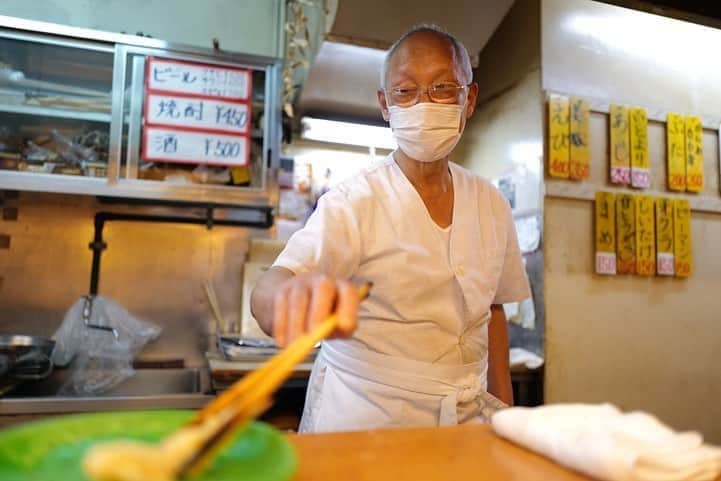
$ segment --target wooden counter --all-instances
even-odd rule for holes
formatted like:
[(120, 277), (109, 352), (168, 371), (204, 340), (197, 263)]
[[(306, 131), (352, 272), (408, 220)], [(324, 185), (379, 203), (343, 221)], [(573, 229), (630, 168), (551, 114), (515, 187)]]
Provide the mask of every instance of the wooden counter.
[(479, 479), (513, 481), (586, 481), (590, 479), (560, 466), (496, 436), (488, 425), (465, 425), (454, 427), (407, 429), (395, 429), (379, 431), (304, 435), (289, 435), (288, 440), (296, 447), (300, 463), (295, 481), (339, 480), (350, 481), (393, 481), (468, 480)]

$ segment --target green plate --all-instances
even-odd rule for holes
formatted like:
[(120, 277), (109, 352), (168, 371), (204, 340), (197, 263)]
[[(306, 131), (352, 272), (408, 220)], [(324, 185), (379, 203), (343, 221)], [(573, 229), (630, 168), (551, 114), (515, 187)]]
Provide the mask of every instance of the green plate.
[[(192, 417), (193, 412), (184, 410), (109, 412), (56, 417), (12, 427), (0, 431), (0, 481), (88, 481), (82, 472), (81, 460), (87, 449), (95, 442), (122, 439), (133, 439), (145, 441), (157, 441), (180, 426)], [(249, 425), (217, 459), (211, 468), (194, 479), (198, 481), (286, 481), (294, 474), (297, 462), (293, 448), (276, 430), (265, 424), (256, 422)]]

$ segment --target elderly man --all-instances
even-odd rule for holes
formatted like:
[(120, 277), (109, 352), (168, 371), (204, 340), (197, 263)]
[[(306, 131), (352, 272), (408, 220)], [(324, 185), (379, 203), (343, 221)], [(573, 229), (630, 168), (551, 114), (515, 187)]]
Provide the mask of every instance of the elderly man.
[[(530, 294), (508, 203), (492, 185), (448, 160), (473, 112), (478, 91), (466, 49), (456, 38), (435, 26), (420, 26), (403, 35), (388, 51), (377, 96), (384, 119), (389, 122), (399, 147), (390, 156), (325, 194), (305, 227), (293, 235), (271, 269), (258, 281), (250, 304), (262, 327), (282, 346), (323, 321), (334, 310), (338, 313), (340, 326), (332, 341), (324, 341), (311, 376), (300, 430), (305, 432), (373, 429), (388, 427), (454, 424), (479, 420), (479, 393), (485, 389), (510, 405), (512, 397), (509, 369), (507, 327), (501, 304), (526, 299)], [(374, 282), (371, 297), (359, 305), (357, 290), (348, 280), (351, 276)]]

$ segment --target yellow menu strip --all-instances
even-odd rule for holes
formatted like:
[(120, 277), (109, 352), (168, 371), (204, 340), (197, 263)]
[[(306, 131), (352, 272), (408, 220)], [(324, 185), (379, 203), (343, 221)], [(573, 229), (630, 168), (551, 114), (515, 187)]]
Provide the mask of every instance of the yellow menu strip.
[(627, 106), (617, 105), (611, 105), (609, 114), (610, 166), (610, 178), (612, 183), (626, 185), (630, 183), (630, 144), (629, 115)]
[(686, 143), (686, 189), (691, 192), (702, 192), (704, 185), (703, 158), (703, 137), (702, 139), (703, 130), (700, 117), (688, 116), (685, 119)]
[(648, 158), (647, 115), (645, 109), (639, 108), (631, 108), (629, 111), (629, 117), (631, 156), (631, 186), (639, 188), (646, 188), (650, 187), (649, 159)]
[(569, 169), (569, 178), (577, 180), (588, 179), (590, 175), (590, 148), (589, 144), (590, 134), (589, 120), (590, 116), (589, 102), (582, 99), (570, 98), (570, 129), (569, 140), (570, 146)]
[(633, 195), (629, 194), (616, 194), (616, 235), (617, 245), (616, 249), (617, 265), (617, 274), (634, 274), (636, 271), (636, 266), (635, 205)]
[(667, 147), (668, 189), (675, 191), (686, 191), (686, 147), (685, 120), (683, 116), (678, 114), (669, 113), (667, 117)]
[(570, 124), (569, 126), (570, 109), (568, 97), (554, 94), (549, 96), (548, 108), (549, 122), (548, 144), (549, 160), (549, 176), (557, 178), (569, 178), (569, 158), (570, 154), (569, 143)]
[(598, 191), (595, 195), (595, 225), (596, 265), (596, 274), (616, 275), (616, 254), (615, 225), (615, 201), (613, 193)]
[(656, 201), (656, 236), (657, 274), (664, 275), (673, 276), (675, 271), (674, 256), (674, 209), (672, 199), (658, 198)]
[(674, 242), (675, 264), (675, 275), (678, 277), (689, 277), (692, 272), (693, 257), (692, 254), (692, 241), (690, 219), (691, 214), (689, 202), (685, 199), (674, 199)]
[(654, 217), (654, 203), (653, 198), (647, 195), (635, 195), (636, 211), (636, 226), (637, 264), (636, 269), (638, 274), (650, 276), (655, 274), (655, 263), (656, 265), (655, 246)]

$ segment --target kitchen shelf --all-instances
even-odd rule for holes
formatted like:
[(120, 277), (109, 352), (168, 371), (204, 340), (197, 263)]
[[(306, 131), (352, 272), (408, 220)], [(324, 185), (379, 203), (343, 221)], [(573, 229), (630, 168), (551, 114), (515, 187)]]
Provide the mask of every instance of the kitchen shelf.
[[(277, 201), (277, 185), (275, 175), (279, 157), (281, 133), (281, 113), (279, 102), (281, 59), (224, 52), (114, 34), (68, 29), (55, 25), (0, 16), (0, 54), (11, 57), (14, 70), (23, 74), (20, 80), (0, 82), (0, 117), (14, 145), (26, 145), (28, 140), (46, 136), (56, 130), (71, 139), (88, 131), (103, 135), (103, 144), (91, 147), (107, 156), (107, 175), (101, 178), (0, 169), (0, 189), (98, 196), (113, 198), (261, 207), (272, 207)], [(151, 57), (178, 64), (217, 65), (249, 72), (255, 97), (249, 100), (248, 119), (256, 119), (247, 135), (250, 185), (177, 184), (170, 181), (137, 178), (137, 171), (143, 160), (144, 142), (148, 142), (143, 121), (147, 83), (148, 62)], [(167, 168), (187, 176), (188, 166), (222, 163), (219, 156), (195, 152), (191, 134), (167, 140), (176, 144), (166, 146), (166, 162), (186, 165), (171, 165)], [(46, 91), (58, 93), (32, 100), (26, 94)], [(64, 158), (60, 143), (49, 143), (47, 148)], [(204, 126), (203, 132), (214, 132), (210, 124)], [(170, 122), (168, 128), (178, 128)]]
[(107, 113), (80, 111), (69, 109), (61, 109), (23, 104), (14, 105), (0, 104), (0, 111), (10, 113), (33, 115), (42, 116), (91, 121), (96, 122), (111, 123), (111, 114)]

